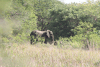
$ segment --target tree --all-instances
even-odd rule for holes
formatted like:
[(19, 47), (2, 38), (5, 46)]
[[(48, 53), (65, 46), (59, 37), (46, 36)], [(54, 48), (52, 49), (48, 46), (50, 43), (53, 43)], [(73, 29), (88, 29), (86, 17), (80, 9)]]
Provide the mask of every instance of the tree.
[(93, 28), (93, 24), (92, 24), (89, 22), (80, 22), (78, 26), (71, 30), (76, 34), (75, 36), (71, 38), (72, 42), (76, 42), (74, 41), (79, 42), (79, 45), (83, 45), (80, 47), (84, 47), (89, 49), (93, 48), (93, 49), (97, 47), (98, 44), (99, 46), (99, 41), (100, 37), (98, 36), (96, 28)]
[(6, 17), (10, 20), (12, 24), (12, 29), (13, 27), (12, 32), (12, 36), (13, 34), (12, 38), (16, 41), (18, 41), (19, 38), (21, 41), (27, 40), (31, 31), (34, 30), (38, 29), (37, 28), (37, 24), (36, 26), (37, 21), (37, 17), (36, 17), (34, 8), (33, 7), (32, 2), (33, 0), (28, 1), (26, 0), (12, 0), (11, 9), (12, 10), (8, 10), (6, 13)]
[(34, 6), (32, 6), (36, 9), (34, 10), (38, 13), (35, 13), (38, 18), (37, 26), (39, 27), (36, 27), (40, 30), (46, 30), (48, 28), (46, 27), (49, 23), (49, 20), (52, 18), (49, 18), (49, 11), (56, 5), (54, 5), (56, 1), (57, 0), (34, 0)]

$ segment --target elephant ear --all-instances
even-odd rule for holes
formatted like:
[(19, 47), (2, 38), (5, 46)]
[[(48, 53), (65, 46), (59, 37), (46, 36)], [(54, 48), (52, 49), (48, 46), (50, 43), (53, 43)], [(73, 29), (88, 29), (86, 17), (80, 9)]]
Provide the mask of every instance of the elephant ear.
[(53, 35), (53, 33), (54, 32), (50, 31), (50, 35)]
[(50, 30), (47, 30), (47, 35), (49, 39), (50, 37)]

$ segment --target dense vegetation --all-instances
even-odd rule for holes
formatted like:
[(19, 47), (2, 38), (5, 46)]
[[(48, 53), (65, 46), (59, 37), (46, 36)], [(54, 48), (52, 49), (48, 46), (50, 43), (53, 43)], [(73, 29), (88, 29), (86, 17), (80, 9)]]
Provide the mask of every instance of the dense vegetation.
[[(100, 11), (99, 13), (100, 7), (100, 2), (98, 1), (94, 2), (94, 1), (87, 0), (87, 3), (76, 3), (66, 4), (59, 2), (61, 1), (53, 0), (29, 0), (31, 1), (23, 0), (4, 0), (6, 1), (1, 0), (1, 2), (2, 4), (0, 5), (4, 7), (0, 7), (0, 19), (1, 17), (0, 24), (0, 37), (1, 43), (5, 43), (22, 42), (29, 41), (29, 35), (32, 30), (37, 30), (35, 29), (41, 30), (45, 30), (49, 29), (53, 31), (55, 38), (55, 40), (59, 40), (59, 39), (67, 43), (71, 42), (70, 43), (70, 45), (74, 47), (78, 47), (83, 48), (81, 47), (87, 48), (91, 47), (95, 48), (99, 48), (100, 32), (99, 33), (100, 27)], [(4, 3), (5, 6), (2, 5)], [(7, 4), (8, 3), (10, 4)]]
[[(71, 46), (78, 48), (98, 48), (100, 47), (100, 41), (99, 43), (100, 37), (100, 11), (99, 13), (100, 7), (100, 2), (98, 1), (93, 1), (87, 0), (87, 3), (76, 3), (66, 4), (59, 2), (61, 1), (53, 0), (29, 0), (31, 1), (23, 0), (7, 0), (3, 1), (1, 0), (1, 6), (3, 6), (2, 4), (4, 3), (5, 6), (4, 7), (0, 7), (0, 19), (1, 17), (0, 24), (0, 37), (1, 43), (11, 43), (15, 42), (20, 43), (29, 41), (29, 35), (32, 30), (37, 30), (35, 29), (41, 30), (45, 30), (49, 29), (53, 31), (55, 38), (55, 40), (59, 40), (63, 42), (64, 45), (68, 45), (65, 43), (70, 43)], [(10, 4), (5, 4), (8, 3)], [(61, 45), (60, 43), (59, 45)]]
[[(49, 29), (53, 31), (55, 38), (55, 40), (59, 40), (62, 41), (63, 44), (66, 45), (68, 44), (75, 48), (99, 48), (100, 46), (100, 41), (99, 43), (100, 37), (100, 11), (99, 13), (100, 7), (100, 2), (98, 1), (93, 1), (87, 0), (87, 2), (81, 3), (76, 3), (66, 4), (59, 2), (61, 1), (53, 0), (29, 0), (31, 1), (23, 0), (7, 0), (3, 1), (1, 0), (1, 2), (2, 4), (0, 5), (4, 7), (0, 7), (0, 16), (1, 20), (0, 21), (0, 37), (1, 43), (16, 43), (14, 42), (20, 43), (29, 41), (29, 35), (32, 30), (37, 30), (35, 29), (41, 30), (45, 30)], [(5, 6), (2, 5), (4, 3)], [(8, 3), (10, 4), (5, 4)], [(59, 45), (61, 45), (60, 43)]]
[[(75, 3), (65, 4), (57, 0), (0, 0), (0, 67), (48, 67), (67, 67), (99, 67), (100, 65), (100, 50), (99, 52), (100, 46), (100, 2), (99, 0), (94, 2), (94, 1), (87, 0), (87, 2), (81, 3)], [(42, 30), (40, 31), (47, 30), (48, 29), (54, 32), (55, 41), (57, 41), (58, 45), (42, 44), (40, 44), (40, 42), (34, 45), (30, 45), (30, 35), (31, 31), (36, 30)], [(86, 49), (91, 50), (89, 51), (85, 51)]]

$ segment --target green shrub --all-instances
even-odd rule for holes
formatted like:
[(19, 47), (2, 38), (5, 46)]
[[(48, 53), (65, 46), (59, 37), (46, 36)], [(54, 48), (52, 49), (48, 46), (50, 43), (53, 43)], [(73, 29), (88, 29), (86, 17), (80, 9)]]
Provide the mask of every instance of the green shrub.
[(8, 43), (9, 41), (9, 39), (5, 37), (3, 37), (2, 40), (3, 43)]
[(73, 46), (73, 43), (77, 43), (75, 44), (74, 45), (74, 46), (82, 48), (82, 47), (85, 48), (92, 49), (90, 48), (95, 48), (99, 47), (99, 45), (100, 41), (99, 43), (100, 38), (98, 34), (97, 33), (98, 29), (97, 31), (94, 27), (93, 29), (93, 25), (91, 23), (87, 22), (80, 22), (79, 26), (75, 27), (72, 31), (74, 31), (74, 32), (76, 35), (72, 37), (70, 37), (71, 41), (71, 45)]

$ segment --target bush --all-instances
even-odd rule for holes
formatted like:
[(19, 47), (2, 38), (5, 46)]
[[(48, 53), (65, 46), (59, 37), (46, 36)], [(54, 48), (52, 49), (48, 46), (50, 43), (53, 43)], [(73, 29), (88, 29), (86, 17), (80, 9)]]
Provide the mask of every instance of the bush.
[[(76, 28), (72, 30), (72, 32), (73, 30), (76, 35), (72, 37), (70, 37), (71, 41), (71, 45), (74, 46), (74, 47), (78, 47), (83, 48), (81, 47), (86, 48), (90, 49), (93, 48), (93, 49), (98, 47), (99, 49), (100, 46), (99, 45), (100, 41), (99, 43), (100, 38), (98, 34), (97, 33), (98, 29), (97, 31), (94, 27), (93, 29), (93, 25), (91, 23), (87, 22), (80, 22), (79, 26), (75, 27)], [(73, 45), (73, 43), (77, 43), (75, 44)]]

